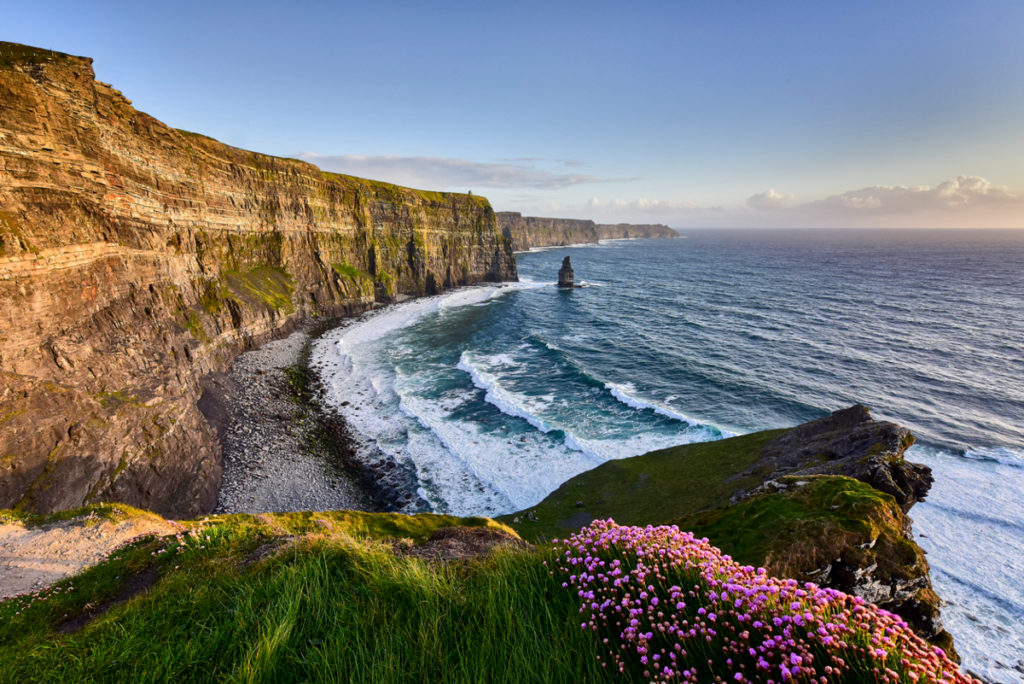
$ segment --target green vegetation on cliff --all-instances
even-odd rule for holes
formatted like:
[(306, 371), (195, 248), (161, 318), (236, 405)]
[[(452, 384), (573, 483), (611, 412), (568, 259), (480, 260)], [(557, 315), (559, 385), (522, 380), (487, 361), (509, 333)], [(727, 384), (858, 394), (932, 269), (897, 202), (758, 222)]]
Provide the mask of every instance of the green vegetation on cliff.
[[(548, 555), (510, 546), (453, 563), (430, 560), (433, 534), (455, 527), (472, 542), (473, 530), (485, 528), (500, 541), (517, 541), (507, 529), (487, 519), (444, 516), (326, 512), (251, 516), (224, 516), (184, 524), (177, 537), (148, 538), (119, 551), (108, 561), (34, 599), (12, 599), (0, 603), (0, 681), (198, 681), (507, 682), (614, 681), (595, 661), (593, 637), (579, 628), (575, 595), (562, 589), (543, 564)], [(552, 642), (561, 645), (555, 658)]]
[[(914, 440), (907, 431), (892, 424), (873, 421), (863, 407), (853, 407), (796, 428), (760, 432), (712, 442), (677, 446), (626, 459), (611, 460), (566, 482), (536, 506), (498, 518), (514, 527), (525, 539), (538, 542), (562, 538), (594, 520), (611, 518), (623, 525), (673, 524), (704, 537), (740, 562), (767, 568), (772, 574), (817, 582), (865, 597), (900, 615), (932, 642), (951, 651), (951, 638), (937, 619), (939, 602), (931, 587), (924, 553), (908, 534), (909, 522), (904, 511), (927, 490), (930, 476), (902, 460), (902, 453)], [(879, 489), (890, 487), (899, 497)]]
[(245, 272), (230, 271), (226, 272), (225, 277), (230, 288), (241, 297), (257, 302), (261, 302), (275, 311), (282, 310), (288, 313), (294, 310), (291, 296), (294, 289), (293, 279), (283, 268), (268, 266), (260, 266)]
[(383, 200), (398, 204), (405, 204), (410, 194), (425, 203), (441, 203), (460, 202), (474, 205), (483, 209), (490, 209), (489, 201), (485, 197), (464, 193), (445, 192), (416, 189), (381, 181), (368, 179), (333, 172), (321, 171), (322, 176), (325, 180), (334, 181), (344, 186), (353, 186), (379, 200)]
[[(646, 675), (642, 651), (628, 647), (618, 656), (626, 675), (607, 665), (623, 628), (610, 624), (609, 639), (590, 627), (599, 611), (615, 612), (619, 605), (599, 607), (574, 586), (586, 576), (569, 556), (582, 545), (529, 547), (508, 528), (490, 519), (426, 514), (411, 516), (340, 511), (218, 516), (178, 524), (120, 505), (105, 505), (45, 516), (0, 510), (0, 523), (29, 526), (54, 525), (85, 535), (103, 533), (105, 525), (137, 521), (172, 531), (164, 536), (146, 535), (117, 548), (106, 561), (49, 589), (0, 601), (0, 681), (85, 682), (211, 681), (284, 682), (601, 682), (662, 680), (661, 672)], [(890, 681), (908, 682), (928, 666), (952, 670), (952, 666), (890, 618), (869, 608), (852, 615), (831, 615), (827, 606), (796, 585), (777, 580), (769, 583), (750, 569), (741, 577), (713, 551), (674, 532), (683, 547), (669, 543), (647, 549), (668, 558), (697, 553), (729, 582), (752, 581), (767, 603), (733, 611), (735, 596), (718, 595), (703, 575), (682, 564), (655, 579), (623, 573), (623, 582), (638, 580), (665, 601), (643, 619), (674, 625), (684, 616), (695, 623), (717, 605), (722, 630), (732, 619), (747, 620), (740, 643), (730, 633), (665, 637), (686, 646), (672, 668), (693, 667), (705, 675), (731, 676), (739, 664), (723, 655), (728, 644), (740, 659), (756, 645), (766, 657), (779, 660), (775, 647), (767, 644), (783, 623), (750, 621), (770, 615), (811, 620), (811, 608), (850, 644), (798, 634), (804, 669), (814, 661), (844, 664), (828, 681), (858, 683), (882, 662), (898, 675)], [(586, 553), (615, 556), (623, 565), (593, 566), (591, 576), (649, 561), (620, 544), (601, 550), (591, 546)], [(688, 608), (671, 593), (673, 584), (685, 587)], [(621, 528), (625, 539), (649, 534), (641, 528)], [(760, 671), (748, 666), (742, 681), (761, 681)], [(899, 637), (881, 644), (871, 634), (884, 632)], [(771, 599), (778, 587), (788, 587), (785, 601)], [(855, 599), (839, 597), (841, 605), (855, 605)], [(938, 681), (926, 673), (919, 681)], [(794, 664), (786, 653), (782, 666)]]
[(8, 68), (15, 65), (24, 64), (30, 65), (46, 63), (52, 61), (64, 61), (69, 55), (51, 50), (33, 47), (22, 44), (0, 41), (0, 68)]
[(646, 524), (669, 523), (688, 514), (728, 503), (729, 496), (740, 487), (760, 485), (762, 480), (755, 477), (734, 478), (755, 463), (763, 445), (785, 431), (774, 430), (709, 442), (672, 447), (633, 458), (611, 460), (566, 482), (539, 504), (521, 513), (504, 516), (500, 519), (514, 526), (524, 538), (532, 540), (549, 540), (573, 531), (595, 519), (611, 517), (621, 524)]

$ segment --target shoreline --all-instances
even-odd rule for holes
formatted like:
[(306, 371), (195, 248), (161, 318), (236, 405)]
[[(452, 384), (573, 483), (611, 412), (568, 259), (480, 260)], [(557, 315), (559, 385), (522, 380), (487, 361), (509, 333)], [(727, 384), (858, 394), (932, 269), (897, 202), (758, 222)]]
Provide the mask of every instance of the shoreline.
[[(330, 456), (322, 438), (316, 417), (300, 396), (301, 388), (296, 388), (302, 369), (302, 355), (323, 323), (306, 320), (289, 336), (268, 342), (235, 358), (227, 372), (208, 378), (208, 387), (214, 392), (222, 414), (215, 418), (222, 450), (223, 475), (214, 514), (285, 512), (308, 510), (381, 510), (359, 480)], [(334, 450), (344, 449), (346, 445), (336, 443)]]
[(308, 364), (311, 347), (324, 333), (351, 325), (367, 313), (379, 313), (412, 298), (403, 298), (355, 316), (301, 321), (291, 333), (236, 356), (226, 373), (209, 375), (203, 383), (210, 395), (205, 413), (216, 428), (222, 451), (223, 474), (213, 514), (258, 513), (337, 510), (410, 513), (429, 512), (431, 507), (418, 495), (416, 476), (390, 456), (371, 449), (354, 436), (344, 418), (320, 403), (323, 391), (318, 377)]

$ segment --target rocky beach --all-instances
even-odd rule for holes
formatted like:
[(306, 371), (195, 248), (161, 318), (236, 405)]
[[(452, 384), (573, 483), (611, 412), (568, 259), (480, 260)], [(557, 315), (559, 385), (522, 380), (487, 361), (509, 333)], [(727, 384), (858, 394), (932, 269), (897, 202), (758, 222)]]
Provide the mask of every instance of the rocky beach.
[(218, 389), (219, 401), (224, 409), (222, 442), (224, 473), (215, 513), (255, 513), (309, 510), (373, 510), (373, 501), (357, 478), (341, 464), (334, 462), (318, 435), (319, 424), (309, 407), (301, 402), (291, 376), (301, 362), (302, 350), (309, 341), (311, 327), (307, 324), (287, 337), (273, 341), (239, 356), (226, 374), (210, 381)]
[(358, 441), (340, 416), (323, 408), (318, 400), (322, 393), (316, 377), (308, 368), (309, 345), (325, 331), (344, 327), (356, 319), (335, 319), (328, 321), (310, 319), (285, 338), (274, 340), (237, 357), (226, 373), (208, 376), (204, 381), (206, 392), (199, 406), (218, 431), (223, 455), (223, 478), (215, 510), (217, 514), (339, 510), (417, 512), (429, 510), (428, 504), (418, 495), (415, 475), (395, 460)]

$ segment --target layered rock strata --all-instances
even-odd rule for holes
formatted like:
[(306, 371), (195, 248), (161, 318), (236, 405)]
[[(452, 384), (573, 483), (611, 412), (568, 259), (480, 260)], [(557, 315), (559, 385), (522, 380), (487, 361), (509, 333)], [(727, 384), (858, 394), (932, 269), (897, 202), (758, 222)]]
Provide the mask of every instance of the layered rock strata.
[(0, 42), (0, 324), (0, 506), (47, 512), (99, 501), (120, 501), (176, 517), (195, 516), (213, 508), (222, 471), (216, 433), (198, 407), (203, 376), (223, 370), (238, 352), (292, 329), (303, 317), (354, 314), (400, 295), (424, 295), (465, 284), (516, 279), (514, 257), (487, 200), (478, 196), (422, 191), (324, 172), (308, 163), (245, 151), (196, 134), (176, 130), (137, 110), (118, 90), (96, 80), (89, 59)]
[(631, 224), (597, 224), (590, 220), (522, 216), (519, 212), (498, 212), (497, 216), (499, 228), (506, 239), (511, 240), (513, 251), (525, 251), (533, 248), (582, 244), (593, 244), (605, 239), (638, 238), (671, 238), (678, 237), (677, 233), (670, 228), (660, 224), (635, 225)]

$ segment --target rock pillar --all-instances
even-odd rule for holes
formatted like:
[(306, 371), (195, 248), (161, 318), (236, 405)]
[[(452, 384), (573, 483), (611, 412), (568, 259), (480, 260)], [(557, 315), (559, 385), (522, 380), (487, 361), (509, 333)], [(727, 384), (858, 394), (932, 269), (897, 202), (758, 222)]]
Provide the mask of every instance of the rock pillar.
[(575, 287), (574, 282), (574, 272), (571, 265), (569, 256), (566, 256), (558, 273), (558, 287), (563, 288), (571, 288)]

